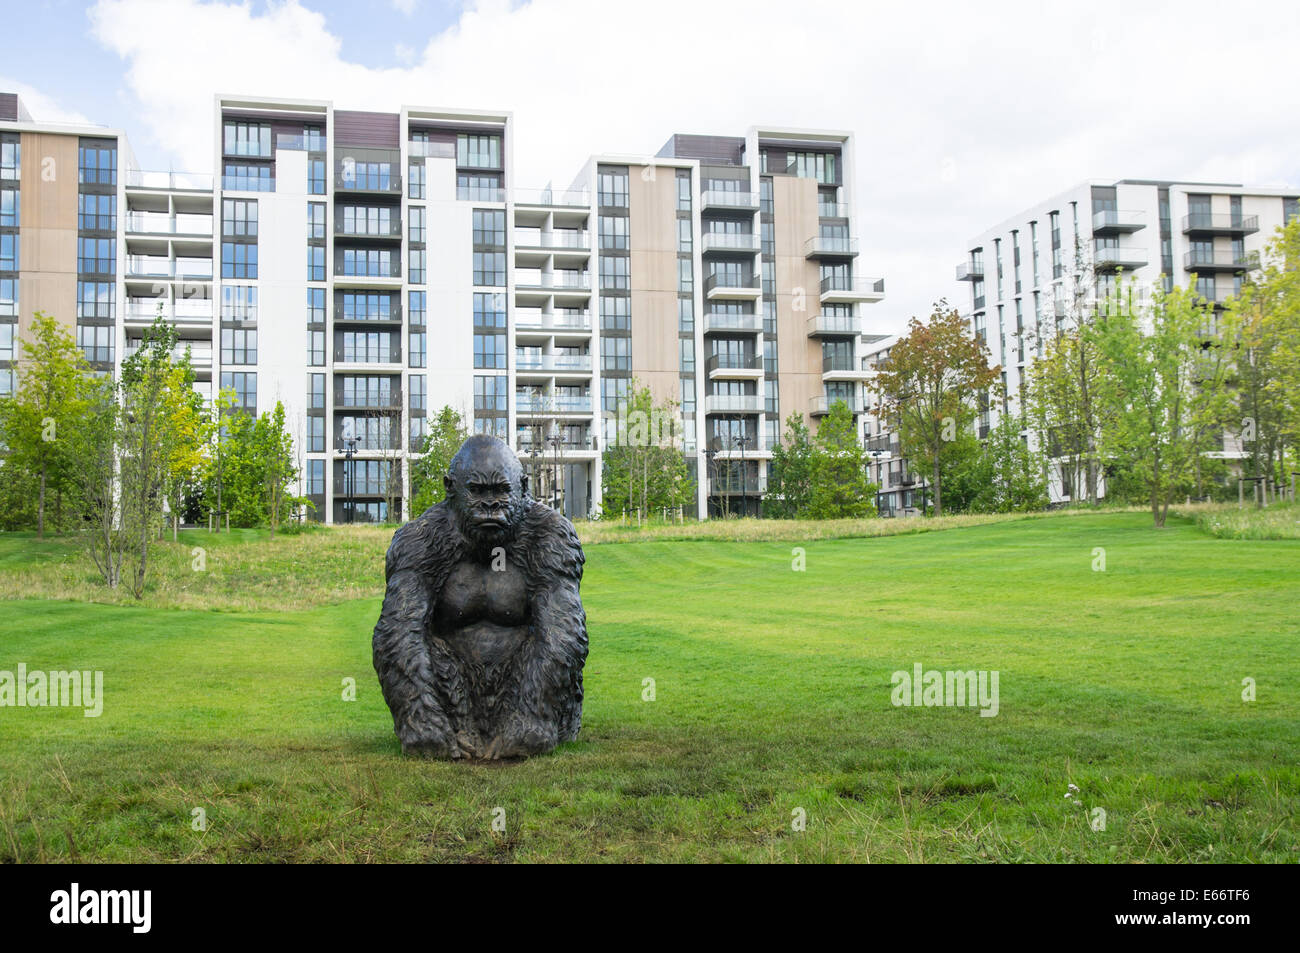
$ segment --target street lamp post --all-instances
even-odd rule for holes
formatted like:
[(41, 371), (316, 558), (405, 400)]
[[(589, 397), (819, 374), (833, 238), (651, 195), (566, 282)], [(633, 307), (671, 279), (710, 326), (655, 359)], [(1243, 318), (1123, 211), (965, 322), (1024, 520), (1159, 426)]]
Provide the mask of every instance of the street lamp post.
[(355, 484), (355, 475), (353, 467), (353, 455), (356, 451), (359, 440), (354, 436), (345, 438), (345, 484), (346, 506), (348, 514), (347, 522), (350, 524), (354, 522), (355, 505), (353, 499)]
[(705, 512), (707, 518), (708, 512), (708, 502), (713, 490), (713, 483), (716, 476), (715, 471), (714, 464), (716, 452), (713, 448), (706, 448), (705, 452), (706, 462), (706, 507)]
[(552, 491), (553, 503), (553, 508), (558, 512), (560, 508), (560, 499), (558, 478), (559, 474), (559, 454), (561, 442), (561, 437), (557, 431), (549, 438), (554, 450), (553, 485)]
[(742, 515), (747, 515), (747, 470), (744, 452), (745, 444), (750, 440), (743, 431), (740, 435), (735, 438), (735, 442), (740, 451), (740, 460), (742, 467), (742, 494), (741, 498), (742, 510)]

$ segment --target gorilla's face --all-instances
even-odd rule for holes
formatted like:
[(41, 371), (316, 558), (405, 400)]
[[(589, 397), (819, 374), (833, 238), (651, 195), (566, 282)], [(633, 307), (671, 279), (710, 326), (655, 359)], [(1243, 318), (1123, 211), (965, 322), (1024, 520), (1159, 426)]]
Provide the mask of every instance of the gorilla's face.
[(507, 445), (493, 437), (475, 436), (466, 441), (454, 459), (445, 481), (450, 505), (454, 509), (461, 532), (473, 543), (480, 545), (497, 545), (512, 538), (527, 509), (522, 468), (517, 458)]

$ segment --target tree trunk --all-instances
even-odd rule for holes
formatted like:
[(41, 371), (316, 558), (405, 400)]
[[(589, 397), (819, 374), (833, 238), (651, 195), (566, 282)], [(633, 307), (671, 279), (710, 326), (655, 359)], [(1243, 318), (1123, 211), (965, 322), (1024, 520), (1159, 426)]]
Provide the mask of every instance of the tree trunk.
[(940, 476), (939, 452), (936, 448), (936, 450), (932, 467), (933, 475), (934, 498), (935, 504), (935, 516), (942, 516), (942, 510)]
[(40, 474), (40, 483), (38, 503), (38, 540), (44, 538), (46, 488), (47, 470), (46, 465), (42, 463)]

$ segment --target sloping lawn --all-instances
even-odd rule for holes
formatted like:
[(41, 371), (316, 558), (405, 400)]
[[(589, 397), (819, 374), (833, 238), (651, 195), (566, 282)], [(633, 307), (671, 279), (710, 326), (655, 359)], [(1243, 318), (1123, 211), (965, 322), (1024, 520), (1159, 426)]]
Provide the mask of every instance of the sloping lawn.
[[(104, 714), (88, 719), (77, 709), (0, 707), (0, 860), (368, 861), (693, 860), (915, 861), (1290, 861), (1300, 860), (1300, 542), (1217, 539), (1182, 518), (1155, 532), (1142, 512), (996, 523), (917, 535), (806, 541), (799, 572), (795, 542), (668, 541), (590, 546), (583, 589), (591, 639), (581, 740), (530, 762), (485, 767), (422, 762), (401, 757), (370, 663), (369, 641), (381, 594), (292, 611), (219, 611), (29, 599), (0, 601), (0, 670), (103, 670)], [(897, 707), (891, 704), (891, 673), (925, 669), (999, 672), (997, 717), (973, 707)], [(0, 536), (0, 567), (30, 573), (66, 557), (57, 544)], [(382, 545), (357, 546), (352, 575), (363, 590), (382, 574)], [(297, 562), (270, 565), (262, 589), (302, 590)], [(1242, 701), (1244, 678), (1255, 680), (1256, 701)], [(344, 701), (344, 679), (356, 679), (356, 701)]]

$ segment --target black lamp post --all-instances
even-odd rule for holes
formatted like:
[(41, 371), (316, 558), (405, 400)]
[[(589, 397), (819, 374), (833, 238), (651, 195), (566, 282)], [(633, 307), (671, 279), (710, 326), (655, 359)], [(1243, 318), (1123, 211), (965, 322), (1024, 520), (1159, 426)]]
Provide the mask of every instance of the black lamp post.
[(553, 508), (558, 512), (560, 508), (559, 498), (560, 499), (558, 478), (559, 464), (559, 454), (561, 443), (561, 438), (557, 430), (550, 438), (550, 442), (554, 449), (553, 490)]
[(346, 507), (348, 515), (347, 522), (350, 524), (354, 522), (354, 516), (355, 508), (353, 498), (353, 494), (355, 486), (355, 475), (353, 467), (353, 455), (356, 451), (359, 442), (357, 437), (353, 436), (345, 438), (345, 483)]
[(742, 515), (747, 515), (747, 470), (744, 452), (745, 446), (750, 438), (742, 431), (740, 435), (735, 438), (735, 444), (739, 447), (742, 469), (742, 495), (741, 499), (742, 507)]

